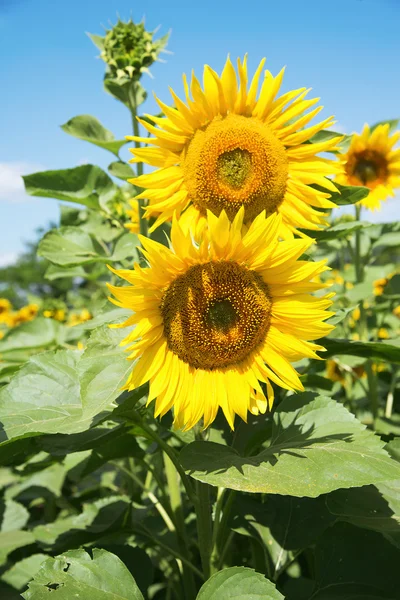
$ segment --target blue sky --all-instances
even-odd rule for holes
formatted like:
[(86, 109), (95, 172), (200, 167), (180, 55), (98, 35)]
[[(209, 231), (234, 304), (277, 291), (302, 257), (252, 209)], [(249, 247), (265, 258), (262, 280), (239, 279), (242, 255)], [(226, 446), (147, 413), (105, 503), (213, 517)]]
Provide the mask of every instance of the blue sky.
[[(161, 24), (160, 35), (172, 30), (166, 64), (156, 63), (152, 69), (154, 79), (145, 76), (143, 82), (146, 88), (169, 103), (168, 85), (182, 92), (181, 74), (194, 68), (200, 74), (205, 62), (220, 72), (228, 52), (235, 58), (248, 52), (250, 68), (255, 67), (262, 56), (267, 56), (267, 66), (274, 74), (287, 64), (283, 90), (309, 86), (325, 107), (323, 115), (335, 114), (340, 131), (350, 132), (360, 130), (364, 123), (400, 117), (400, 81), (398, 76), (400, 0), (254, 0), (248, 3), (222, 0), (204, 0), (200, 2), (148, 0), (144, 2), (119, 0), (71, 0), (64, 2), (49, 0), (0, 0), (0, 54), (2, 58), (2, 82), (0, 96), (0, 211), (1, 218), (0, 265), (10, 261), (23, 247), (23, 240), (32, 239), (35, 228), (58, 219), (58, 201), (28, 197), (23, 192), (20, 175), (38, 170), (66, 168), (89, 162), (105, 167), (113, 160), (111, 154), (65, 134), (59, 126), (75, 115), (88, 113), (94, 115), (119, 138), (130, 133), (130, 118), (127, 110), (101, 89), (104, 66), (86, 32), (102, 34), (103, 28), (116, 20), (117, 14), (139, 20), (145, 15), (148, 28), (152, 29)], [(389, 221), (399, 217), (399, 196), (388, 203), (374, 219)], [(150, 98), (143, 109), (149, 113), (156, 107)], [(121, 156), (128, 158), (128, 150), (124, 149)]]

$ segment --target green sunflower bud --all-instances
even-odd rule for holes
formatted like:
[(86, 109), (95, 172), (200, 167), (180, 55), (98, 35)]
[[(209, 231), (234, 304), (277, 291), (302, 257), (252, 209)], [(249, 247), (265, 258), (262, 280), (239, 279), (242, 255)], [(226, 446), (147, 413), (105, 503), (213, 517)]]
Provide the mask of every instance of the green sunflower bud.
[(90, 35), (91, 39), (101, 51), (100, 57), (103, 59), (107, 66), (107, 73), (106, 77), (110, 77), (114, 79), (139, 79), (144, 72), (148, 72), (149, 67), (157, 60), (159, 55), (166, 47), (168, 41), (169, 33), (158, 39), (154, 39), (154, 35), (157, 31), (147, 31), (143, 22), (136, 24), (130, 19), (128, 22), (118, 21), (112, 29), (106, 31), (105, 37)]

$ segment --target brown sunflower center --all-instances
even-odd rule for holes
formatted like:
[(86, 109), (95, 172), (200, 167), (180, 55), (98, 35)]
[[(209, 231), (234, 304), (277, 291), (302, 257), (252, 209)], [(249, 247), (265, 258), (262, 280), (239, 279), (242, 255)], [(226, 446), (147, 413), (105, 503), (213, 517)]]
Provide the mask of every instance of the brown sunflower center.
[(185, 183), (191, 200), (204, 215), (208, 209), (218, 216), (223, 208), (232, 220), (241, 206), (245, 206), (245, 221), (253, 220), (264, 208), (270, 214), (276, 210), (282, 202), (285, 194), (288, 174), (288, 159), (284, 146), (267, 125), (256, 119), (233, 114), (223, 117), (216, 117), (210, 124), (196, 132), (182, 156)]
[(164, 324), (164, 331), (169, 348), (185, 362), (196, 368), (207, 369), (223, 368), (243, 361), (264, 340), (269, 328), (272, 304), (268, 288), (259, 274), (235, 263), (226, 261), (216, 261), (190, 267), (186, 273), (176, 278), (165, 291), (162, 299), (161, 308)]
[(346, 169), (348, 174), (355, 184), (362, 185), (369, 187), (385, 182), (388, 174), (388, 167), (386, 158), (378, 152), (371, 150), (366, 150), (356, 154), (347, 162)]

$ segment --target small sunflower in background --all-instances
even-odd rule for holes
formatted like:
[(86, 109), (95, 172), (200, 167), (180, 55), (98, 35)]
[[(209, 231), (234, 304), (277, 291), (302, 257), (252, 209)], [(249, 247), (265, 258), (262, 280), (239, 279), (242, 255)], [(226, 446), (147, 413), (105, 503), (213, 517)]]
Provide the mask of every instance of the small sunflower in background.
[[(337, 161), (319, 157), (318, 153), (334, 151), (342, 135), (311, 144), (309, 140), (316, 134), (334, 123), (332, 116), (310, 127), (310, 122), (324, 107), (317, 106), (319, 98), (305, 99), (309, 90), (302, 88), (278, 96), (284, 73), (284, 69), (275, 77), (267, 70), (262, 75), (265, 59), (261, 61), (249, 85), (248, 77), (246, 56), (243, 61), (238, 59), (236, 72), (229, 57), (220, 76), (206, 64), (204, 69), (202, 86), (193, 73), (190, 84), (184, 75), (185, 102), (170, 90), (176, 107), (171, 107), (156, 98), (165, 117), (146, 116), (152, 123), (139, 119), (144, 128), (155, 137), (127, 137), (133, 140), (150, 144), (150, 147), (131, 149), (135, 158), (130, 162), (143, 162), (157, 168), (154, 172), (131, 179), (130, 183), (146, 189), (135, 199), (145, 198), (149, 200), (146, 217), (157, 217), (152, 229), (171, 219), (176, 210), (178, 217), (183, 213), (183, 224), (198, 231), (205, 225), (207, 209), (217, 216), (224, 210), (232, 222), (240, 208), (244, 207), (244, 224), (248, 224), (263, 211), (268, 215), (278, 211), (282, 216), (280, 235), (290, 238), (300, 228), (316, 230), (326, 224), (322, 210), (335, 207), (328, 197), (337, 189), (327, 176), (339, 174), (341, 167)], [(318, 185), (321, 189), (315, 189), (310, 185)], [(259, 80), (262, 88), (258, 94)]]
[(334, 327), (323, 322), (334, 313), (325, 310), (332, 304), (332, 294), (316, 298), (309, 293), (327, 286), (314, 279), (327, 268), (324, 261), (314, 262), (297, 260), (313, 242), (309, 238), (277, 242), (277, 234), (281, 226), (282, 217), (275, 214), (266, 219), (264, 211), (252, 222), (245, 234), (242, 229), (245, 210), (242, 206), (231, 223), (224, 210), (217, 218), (210, 210), (200, 245), (195, 244), (189, 232), (185, 232), (178, 220), (174, 219), (171, 232), (172, 250), (142, 235), (143, 254), (150, 265), (145, 269), (136, 264), (133, 270), (111, 270), (132, 285), (121, 287), (109, 285), (115, 305), (131, 309), (134, 313), (126, 322), (115, 327), (136, 326), (123, 342), (129, 348), (131, 360), (137, 360), (125, 386), (129, 391), (150, 382), (148, 402), (155, 400), (155, 416), (163, 415), (174, 407), (174, 426), (190, 430), (201, 418), (206, 428), (212, 423), (221, 408), (232, 430), (236, 414), (246, 421), (248, 412), (259, 415), (271, 407), (274, 397), (271, 381), (287, 390), (302, 390), (303, 386), (291, 363), (306, 357), (319, 358), (316, 352), (325, 349), (311, 341), (328, 334)]
[(361, 134), (354, 134), (349, 148), (346, 153), (339, 155), (339, 159), (344, 169), (342, 173), (335, 178), (337, 182), (344, 185), (366, 186), (370, 189), (369, 195), (360, 201), (361, 205), (371, 210), (379, 209), (382, 201), (386, 200), (390, 196), (395, 196), (394, 190), (400, 187), (400, 149), (394, 149), (395, 144), (400, 140), (400, 131), (390, 135), (390, 123), (377, 125), (373, 130), (366, 124)]

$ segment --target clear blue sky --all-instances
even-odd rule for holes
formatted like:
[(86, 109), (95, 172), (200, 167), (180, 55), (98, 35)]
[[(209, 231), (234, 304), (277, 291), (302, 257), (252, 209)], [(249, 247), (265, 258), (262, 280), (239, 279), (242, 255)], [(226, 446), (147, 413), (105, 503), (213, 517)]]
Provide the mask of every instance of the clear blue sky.
[[(400, 117), (400, 87), (399, 72), (400, 38), (399, 34), (400, 0), (255, 0), (251, 2), (204, 0), (191, 2), (187, 0), (131, 2), (112, 0), (0, 0), (0, 54), (2, 58), (0, 104), (0, 263), (22, 249), (22, 240), (32, 238), (34, 229), (58, 218), (58, 201), (26, 197), (20, 189), (18, 173), (72, 167), (88, 161), (106, 167), (112, 160), (112, 155), (63, 133), (59, 126), (75, 115), (89, 113), (95, 116), (119, 138), (131, 132), (128, 111), (102, 90), (103, 62), (96, 58), (98, 52), (84, 32), (101, 33), (110, 21), (115, 22), (118, 14), (138, 20), (144, 15), (149, 29), (161, 25), (160, 35), (172, 28), (169, 49), (174, 55), (164, 56), (168, 64), (155, 64), (152, 69), (154, 80), (144, 76), (144, 86), (169, 102), (168, 84), (181, 93), (181, 74), (194, 68), (199, 74), (205, 62), (220, 71), (228, 52), (235, 58), (248, 52), (251, 69), (266, 55), (268, 68), (274, 73), (287, 64), (284, 89), (309, 86), (325, 106), (325, 115), (335, 114), (341, 131), (351, 132), (360, 129), (364, 123)], [(399, 215), (395, 200), (391, 201), (379, 218), (390, 220)], [(150, 113), (155, 106), (151, 99), (144, 108)]]

